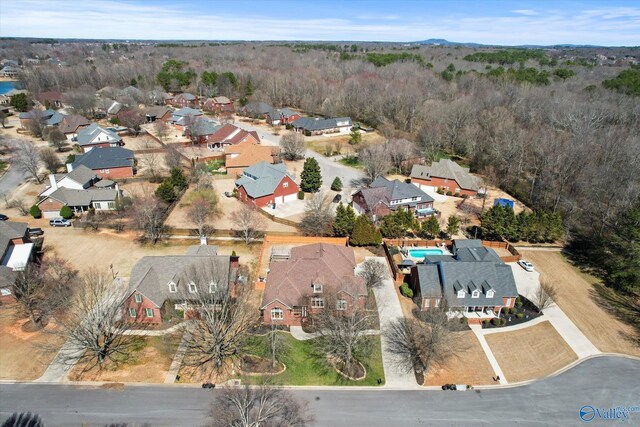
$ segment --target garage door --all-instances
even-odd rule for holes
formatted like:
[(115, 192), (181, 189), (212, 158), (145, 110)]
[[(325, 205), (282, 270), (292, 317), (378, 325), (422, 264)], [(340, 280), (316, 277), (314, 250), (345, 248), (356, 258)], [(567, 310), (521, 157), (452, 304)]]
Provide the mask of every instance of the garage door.
[(292, 201), (297, 199), (297, 194), (293, 193), (295, 194), (286, 195), (282, 197), (282, 201), (283, 203), (288, 201)]
[(44, 218), (52, 218), (60, 216), (58, 210), (54, 211), (42, 211)]

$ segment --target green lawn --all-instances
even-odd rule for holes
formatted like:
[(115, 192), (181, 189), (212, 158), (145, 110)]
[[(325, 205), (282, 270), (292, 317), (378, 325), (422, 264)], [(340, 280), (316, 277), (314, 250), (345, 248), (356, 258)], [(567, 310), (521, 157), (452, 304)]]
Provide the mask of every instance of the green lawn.
[[(280, 332), (284, 338), (285, 346), (288, 350), (286, 356), (281, 357), (287, 368), (283, 373), (269, 378), (276, 385), (328, 385), (351, 386), (377, 386), (377, 378), (382, 379), (384, 385), (384, 375), (382, 362), (380, 336), (372, 336), (366, 337), (371, 340), (373, 349), (367, 360), (361, 360), (367, 371), (367, 377), (360, 381), (350, 381), (341, 376), (331, 367), (311, 356), (313, 351), (311, 341), (298, 341), (287, 332)], [(252, 354), (268, 358), (270, 357), (268, 347), (267, 337), (256, 336), (251, 338)], [(260, 377), (243, 377), (243, 383), (260, 383)]]
[(358, 157), (356, 156), (348, 156), (350, 157), (345, 157), (338, 160), (338, 162), (346, 166), (352, 167), (358, 169), (362, 169), (363, 167), (360, 163)]

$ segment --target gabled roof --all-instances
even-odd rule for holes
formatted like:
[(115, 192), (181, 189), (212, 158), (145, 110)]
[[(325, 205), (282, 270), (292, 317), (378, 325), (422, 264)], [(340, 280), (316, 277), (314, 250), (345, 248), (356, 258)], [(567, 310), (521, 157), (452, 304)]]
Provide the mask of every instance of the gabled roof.
[(272, 194), (283, 179), (287, 176), (293, 181), (293, 177), (289, 175), (286, 169), (286, 165), (282, 163), (272, 165), (263, 161), (245, 169), (242, 176), (235, 183), (236, 187), (244, 187), (248, 195), (252, 198), (257, 198)]
[(110, 107), (107, 109), (107, 113), (113, 115), (119, 113), (123, 106), (120, 102), (114, 101), (113, 101)]
[(374, 188), (378, 188), (382, 187), (387, 189), (388, 197), (390, 201), (416, 197), (420, 197), (422, 202), (432, 202), (435, 200), (423, 191), (413, 184), (407, 183), (397, 180), (390, 181), (383, 177), (379, 177), (371, 183), (369, 187)]
[(354, 269), (356, 265), (353, 249), (349, 247), (319, 243), (291, 248), (291, 258), (285, 261), (275, 261), (270, 263), (261, 305), (262, 308), (274, 301), (278, 301), (291, 308), (302, 303), (302, 299), (312, 294), (312, 284), (322, 284), (323, 292), (317, 296), (331, 295), (343, 291), (348, 293), (353, 297), (366, 296), (366, 288), (362, 278), (354, 274)]
[(35, 99), (43, 105), (44, 105), (46, 101), (58, 101), (58, 102), (62, 100), (62, 93), (57, 91), (50, 91), (48, 92), (41, 92), (36, 95), (35, 94)]
[(0, 256), (4, 253), (11, 240), (24, 237), (26, 233), (28, 227), (27, 223), (23, 223), (10, 221), (0, 221)]
[[(274, 157), (279, 151), (279, 147), (256, 145), (258, 144), (244, 143), (234, 145), (230, 145), (225, 148), (225, 157), (226, 155), (225, 165), (227, 168), (232, 167), (245, 167), (253, 165), (263, 161), (272, 164), (274, 163)], [(238, 154), (234, 158), (230, 154)]]
[(228, 97), (222, 96), (216, 96), (218, 97), (208, 98), (207, 101), (211, 100), (213, 103), (222, 104), (227, 104), (231, 103), (231, 101)]
[(269, 113), (267, 112), (271, 111), (275, 109), (270, 105), (263, 102), (251, 102), (247, 104), (246, 104), (244, 108), (244, 110), (248, 112), (248, 113), (255, 114), (259, 115)]
[(193, 94), (189, 93), (180, 93), (175, 96), (174, 99), (178, 99), (180, 98), (189, 101), (194, 101), (196, 98)]
[(175, 111), (174, 111), (170, 121), (176, 122), (182, 124), (184, 123), (184, 118), (188, 116), (195, 117), (201, 116), (204, 114), (199, 110), (188, 107), (184, 107), (180, 109)]
[(168, 107), (164, 106), (152, 106), (144, 109), (143, 113), (147, 116), (152, 117), (162, 117), (171, 112), (171, 111)]
[(298, 115), (300, 114), (296, 112), (287, 108), (283, 108), (281, 109), (275, 109), (271, 110), (267, 113), (272, 120), (276, 119), (280, 119), (281, 117), (288, 118), (292, 116), (293, 115)]
[(495, 262), (500, 261), (499, 255), (491, 248), (484, 247), (471, 247), (461, 248), (456, 251), (456, 258), (460, 261), (472, 261)]
[(84, 186), (86, 184), (98, 178), (95, 172), (89, 168), (83, 165), (79, 165), (78, 167), (73, 169), (72, 171), (65, 175), (61, 175), (61, 179), (66, 178), (70, 179), (79, 184)]
[(433, 162), (431, 166), (417, 165), (418, 164), (413, 165), (410, 177), (413, 178), (429, 180), (433, 177), (438, 178), (455, 180), (462, 189), (477, 191), (479, 187), (478, 183), (478, 179), (469, 173), (469, 168), (464, 168), (453, 161), (449, 159), (443, 159), (437, 162)]
[[(209, 136), (215, 134), (223, 128), (223, 126), (216, 123), (205, 118), (199, 118), (191, 127), (191, 132), (196, 136)], [(233, 126), (231, 125), (223, 125), (225, 126)]]
[(294, 127), (303, 129), (311, 131), (319, 131), (329, 129), (337, 128), (339, 123), (345, 123), (340, 126), (351, 126), (352, 122), (350, 117), (331, 118), (325, 119), (317, 118), (301, 117), (293, 122)]
[[(78, 131), (77, 136), (77, 141), (80, 146), (93, 144), (101, 142), (105, 142), (122, 141), (121, 137), (111, 130), (105, 129), (100, 126), (96, 123), (92, 123), (91, 125)], [(108, 141), (96, 141), (97, 137), (102, 134), (106, 134), (109, 139)]]
[(71, 165), (74, 170), (81, 165), (93, 170), (133, 166), (134, 160), (134, 151), (120, 147), (106, 147), (104, 148), (95, 148), (80, 156), (76, 156), (76, 161)]
[[(59, 188), (47, 197), (49, 197), (71, 207), (78, 206), (89, 206), (92, 202), (105, 201), (115, 201), (118, 196), (118, 191), (114, 189), (110, 189), (90, 188), (82, 190), (78, 190), (65, 188)], [(46, 198), (41, 201), (38, 204), (42, 203)]]
[(89, 120), (82, 116), (76, 115), (69, 115), (64, 117), (64, 118), (60, 123), (59, 127), (60, 131), (66, 134), (69, 133), (76, 133), (79, 127), (86, 126), (90, 125), (92, 123)]

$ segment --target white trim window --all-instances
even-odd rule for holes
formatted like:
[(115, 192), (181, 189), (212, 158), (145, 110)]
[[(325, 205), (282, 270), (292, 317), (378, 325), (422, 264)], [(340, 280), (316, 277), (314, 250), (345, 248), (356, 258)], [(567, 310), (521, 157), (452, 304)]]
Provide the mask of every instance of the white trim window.
[(480, 291), (478, 290), (473, 290), (472, 293), (471, 297), (474, 298), (479, 298), (480, 294)]
[(336, 301), (336, 309), (339, 310), (347, 310), (348, 306), (347, 301), (342, 299)]
[(174, 282), (170, 282), (169, 285), (169, 292), (172, 293), (176, 293), (177, 291), (177, 286)]
[(281, 308), (277, 307), (274, 308), (270, 310), (272, 311), (270, 312), (271, 316), (271, 320), (283, 320), (284, 314), (283, 310)]
[(192, 293), (197, 293), (197, 287), (195, 283), (193, 282), (189, 282), (188, 286), (189, 288), (189, 292)]
[(465, 291), (463, 290), (459, 290), (457, 293), (457, 298), (464, 298), (465, 296)]
[(314, 283), (313, 286), (313, 292), (316, 293), (322, 293), (323, 291), (323, 289), (322, 284), (316, 283)]
[(218, 285), (217, 284), (215, 281), (213, 281), (209, 283), (209, 293), (215, 293), (217, 290)]
[(282, 186), (283, 188), (287, 188), (288, 186), (288, 182), (284, 182)]
[(491, 289), (486, 292), (486, 297), (489, 298), (493, 298), (495, 293), (494, 294), (494, 290), (491, 290)]
[(142, 301), (143, 299), (141, 294), (137, 293), (135, 294), (134, 295), (134, 301), (137, 303), (142, 303)]
[(424, 301), (423, 307), (425, 308), (429, 308), (430, 307), (430, 303), (431, 299), (429, 298), (425, 298)]
[(129, 308), (128, 311), (129, 317), (135, 318), (136, 316), (137, 318), (137, 312), (135, 308)]
[(154, 310), (151, 308), (145, 308), (145, 315), (147, 318), (151, 318), (154, 317)]
[(324, 308), (324, 300), (323, 298), (315, 297), (311, 299), (311, 307), (314, 308)]

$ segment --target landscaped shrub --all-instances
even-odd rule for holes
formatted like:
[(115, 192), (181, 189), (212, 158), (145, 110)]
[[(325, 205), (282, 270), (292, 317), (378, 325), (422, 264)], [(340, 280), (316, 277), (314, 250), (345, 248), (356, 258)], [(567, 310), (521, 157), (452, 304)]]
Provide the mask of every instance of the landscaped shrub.
[(437, 193), (443, 195), (444, 195), (444, 189), (443, 189), (439, 187), (437, 190)]
[(308, 130), (304, 130), (304, 135), (309, 137), (310, 135), (311, 137), (311, 132)]
[(69, 219), (73, 217), (73, 212), (70, 207), (65, 205), (65, 206), (62, 207), (59, 213), (61, 217), (62, 217), (65, 219)]
[(403, 283), (400, 287), (400, 291), (402, 295), (408, 298), (413, 298), (413, 292), (407, 283)]
[(399, 253), (400, 252), (398, 248), (395, 246), (391, 246), (389, 247), (388, 248), (389, 252), (391, 255), (395, 255)]
[(285, 123), (285, 127), (288, 131), (289, 130), (293, 129), (293, 125), (291, 123), (287, 123), (286, 125)]
[(483, 325), (488, 325), (490, 321), (489, 319), (486, 319), (482, 320)]
[(517, 309), (515, 308), (510, 308), (509, 310), (509, 314), (515, 314), (517, 311)]
[(492, 325), (497, 326), (499, 325), (499, 320), (501, 319), (495, 318), (491, 319), (491, 321)]
[(36, 205), (34, 205), (30, 208), (29, 212), (32, 217), (36, 219), (41, 218), (42, 214), (40, 208)]
[(305, 195), (304, 191), (300, 190), (298, 193), (298, 199), (300, 200), (304, 200)]
[(516, 303), (516, 307), (519, 308), (520, 308), (524, 305), (523, 304), (521, 301), (517, 301)]
[(524, 314), (522, 313), (517, 313), (516, 317), (519, 319), (522, 319), (524, 316)]
[(342, 191), (343, 185), (341, 179), (338, 177), (336, 177), (332, 183), (331, 186), (331, 190), (336, 191)]
[(451, 196), (454, 194), (450, 191), (447, 191), (446, 194), (447, 196)]

